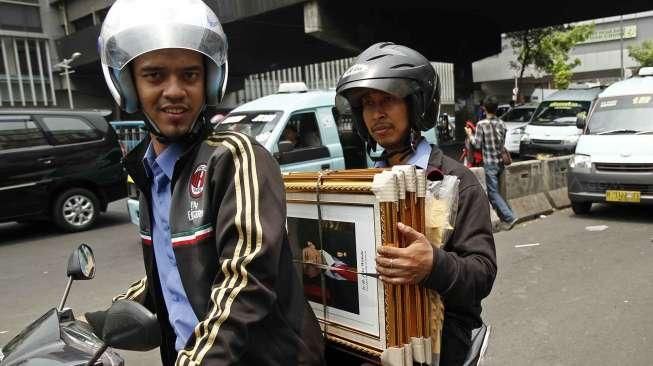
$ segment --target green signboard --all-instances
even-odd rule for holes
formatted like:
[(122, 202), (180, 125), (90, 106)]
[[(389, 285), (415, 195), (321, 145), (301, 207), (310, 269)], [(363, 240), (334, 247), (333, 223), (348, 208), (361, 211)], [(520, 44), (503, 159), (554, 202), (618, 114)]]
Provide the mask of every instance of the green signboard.
[[(601, 29), (595, 30), (593, 34), (585, 41), (580, 44), (596, 43), (602, 42), (619, 40), (621, 27), (611, 27), (613, 28)], [(626, 39), (636, 38), (637, 34), (637, 25), (628, 25), (623, 27), (623, 38)]]

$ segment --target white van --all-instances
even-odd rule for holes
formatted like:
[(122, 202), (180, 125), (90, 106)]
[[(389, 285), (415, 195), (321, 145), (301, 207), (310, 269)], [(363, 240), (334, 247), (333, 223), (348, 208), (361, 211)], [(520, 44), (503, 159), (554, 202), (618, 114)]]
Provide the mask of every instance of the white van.
[(578, 138), (582, 131), (576, 128), (577, 114), (586, 114), (590, 109), (592, 102), (603, 89), (598, 87), (561, 90), (550, 95), (539, 105), (530, 122), (525, 128), (520, 145), (520, 156), (534, 157), (540, 154), (565, 155), (573, 154)]
[(584, 130), (578, 141), (575, 153), (570, 163), (570, 170), (568, 174), (568, 189), (573, 211), (577, 214), (585, 214), (590, 212), (592, 202), (653, 203), (653, 67), (641, 68), (638, 76), (613, 84), (600, 94), (587, 119), (578, 118), (577, 127)]
[(507, 130), (505, 140), (505, 147), (511, 154), (518, 154), (520, 149), (520, 143), (525, 130), (535, 111), (538, 105), (537, 103), (529, 103), (520, 105), (514, 107), (499, 117), (504, 123)]

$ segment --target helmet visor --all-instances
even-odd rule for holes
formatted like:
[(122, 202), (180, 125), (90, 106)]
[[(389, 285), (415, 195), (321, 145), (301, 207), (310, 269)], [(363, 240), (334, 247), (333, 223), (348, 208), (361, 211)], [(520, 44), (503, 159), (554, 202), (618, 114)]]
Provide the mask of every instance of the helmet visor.
[(358, 108), (361, 104), (361, 98), (372, 89), (382, 91), (393, 95), (400, 98), (404, 98), (416, 91), (417, 84), (406, 79), (391, 78), (380, 78), (376, 79), (367, 79), (357, 80), (347, 83), (341, 87), (338, 93), (346, 97), (351, 107)]
[(188, 49), (200, 52), (211, 59), (219, 66), (225, 63), (227, 51), (226, 37), (216, 15), (200, 0), (118, 0), (111, 8), (104, 22), (99, 39), (99, 47), (101, 62), (109, 67), (120, 70), (135, 58), (145, 53), (159, 49), (174, 48)]

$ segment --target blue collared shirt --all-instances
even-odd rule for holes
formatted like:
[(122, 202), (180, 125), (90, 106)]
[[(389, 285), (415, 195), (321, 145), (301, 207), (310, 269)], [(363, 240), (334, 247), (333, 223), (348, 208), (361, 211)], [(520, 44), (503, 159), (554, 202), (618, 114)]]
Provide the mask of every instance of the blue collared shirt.
[(176, 334), (176, 340), (175, 347), (177, 351), (183, 349), (197, 324), (198, 320), (189, 302), (183, 286), (177, 266), (175, 255), (172, 247), (170, 227), (169, 223), (171, 200), (171, 182), (175, 164), (182, 152), (182, 146), (178, 144), (171, 144), (157, 157), (150, 143), (143, 160), (147, 174), (154, 180), (151, 187), (152, 203), (152, 239), (162, 292), (169, 316), (169, 321)]
[[(427, 170), (429, 161), (432, 150), (431, 146), (425, 138), (422, 138), (418, 144), (415, 152), (410, 155), (404, 165), (413, 165), (420, 169)], [(384, 168), (388, 166), (387, 161), (379, 161), (375, 163), (375, 167), (380, 168)]]

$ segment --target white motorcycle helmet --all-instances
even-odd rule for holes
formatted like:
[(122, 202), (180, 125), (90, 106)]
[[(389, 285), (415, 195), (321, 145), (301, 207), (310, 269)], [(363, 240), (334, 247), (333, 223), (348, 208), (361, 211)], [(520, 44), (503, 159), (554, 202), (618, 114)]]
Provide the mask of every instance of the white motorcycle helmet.
[[(135, 58), (148, 52), (161, 49), (178, 48), (196, 51), (205, 56), (206, 78), (206, 105), (215, 106), (220, 102), (225, 92), (228, 71), (227, 56), (227, 40), (217, 16), (202, 0), (117, 0), (109, 11), (104, 21), (98, 41), (99, 52), (105, 81), (116, 103), (128, 113), (133, 113), (141, 109), (129, 65)], [(148, 120), (146, 124), (149, 130), (158, 136), (163, 137), (155, 124)], [(188, 133), (197, 129), (197, 121)]]

